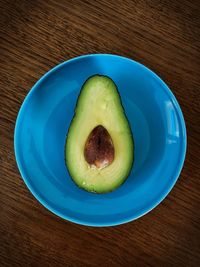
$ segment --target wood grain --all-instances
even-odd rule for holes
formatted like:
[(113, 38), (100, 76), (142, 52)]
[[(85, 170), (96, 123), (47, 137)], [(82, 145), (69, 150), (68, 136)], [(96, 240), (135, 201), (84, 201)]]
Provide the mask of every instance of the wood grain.
[[(106, 266), (200, 266), (200, 195), (200, 153), (200, 74), (200, 2), (196, 0), (181, 0), (171, 1), (167, 0), (135, 1), (89, 1), (58, 1), (54, 0), (44, 1), (9, 0), (0, 2), (0, 138), (0, 266), (65, 266), (69, 267)], [(50, 213), (35, 200), (22, 181), (15, 162), (13, 147), (13, 134), (16, 117), (21, 104), (33, 84), (48, 70), (57, 64), (75, 56), (90, 53), (114, 53), (130, 57), (146, 65), (152, 69), (166, 81), (176, 96), (182, 108), (186, 122), (188, 135), (188, 145), (186, 161), (179, 180), (169, 196), (152, 212), (136, 221), (120, 226), (108, 228), (94, 228), (79, 226), (63, 220)]]

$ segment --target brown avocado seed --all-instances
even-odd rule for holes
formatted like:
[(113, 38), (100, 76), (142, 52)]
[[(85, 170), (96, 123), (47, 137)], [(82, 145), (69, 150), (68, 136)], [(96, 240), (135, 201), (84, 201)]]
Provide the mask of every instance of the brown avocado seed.
[(109, 165), (113, 162), (114, 158), (114, 148), (112, 140), (110, 135), (106, 129), (101, 125), (98, 125), (93, 129), (89, 135), (85, 145), (84, 152), (85, 159), (89, 165), (94, 166), (99, 169), (101, 169)]

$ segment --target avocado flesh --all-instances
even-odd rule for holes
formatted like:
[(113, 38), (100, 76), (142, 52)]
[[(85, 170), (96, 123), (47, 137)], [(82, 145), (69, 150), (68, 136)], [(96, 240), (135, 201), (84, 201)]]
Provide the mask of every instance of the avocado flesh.
[[(72, 121), (68, 132), (66, 144), (66, 164), (73, 180), (79, 187), (91, 192), (104, 193), (112, 191), (121, 185), (129, 175), (133, 161), (133, 139), (129, 124), (124, 112), (117, 89), (114, 83), (109, 77), (96, 75), (88, 79), (83, 86), (78, 99), (74, 117)], [(95, 127), (100, 125), (103, 126), (108, 132), (112, 140), (114, 148), (114, 159), (111, 164), (103, 168), (98, 168), (94, 165), (90, 165), (86, 160), (84, 155), (85, 147), (88, 137)]]

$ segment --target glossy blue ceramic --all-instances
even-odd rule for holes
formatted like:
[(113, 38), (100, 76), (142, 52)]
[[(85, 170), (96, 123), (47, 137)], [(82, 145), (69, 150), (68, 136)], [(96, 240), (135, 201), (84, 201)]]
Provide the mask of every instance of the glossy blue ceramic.
[[(92, 54), (78, 57), (67, 61), (57, 66), (44, 75), (34, 86), (27, 96), (19, 112), (16, 124), (14, 137), (15, 155), (19, 170), (27, 186), (35, 197), (50, 211), (63, 218), (76, 223), (91, 226), (109, 226), (121, 224), (138, 218), (156, 207), (168, 194), (177, 180), (183, 165), (186, 151), (186, 130), (183, 116), (177, 100), (164, 82), (154, 73), (144, 66), (130, 59), (115, 55), (101, 54)], [(123, 185), (113, 192), (105, 194), (98, 194), (90, 193), (78, 188), (71, 179), (65, 165), (64, 152), (66, 135), (74, 113), (76, 102), (82, 86), (86, 79), (95, 74), (106, 75), (112, 78), (118, 88), (126, 114), (130, 123), (135, 143), (135, 161), (130, 176)]]

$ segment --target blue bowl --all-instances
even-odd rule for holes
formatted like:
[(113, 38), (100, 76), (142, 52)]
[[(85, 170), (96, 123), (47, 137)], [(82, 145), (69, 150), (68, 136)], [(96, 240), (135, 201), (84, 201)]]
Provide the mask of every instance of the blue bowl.
[[(177, 100), (164, 82), (154, 73), (144, 66), (130, 59), (115, 55), (101, 54), (92, 54), (78, 57), (65, 62), (57, 66), (44, 75), (34, 86), (27, 96), (19, 112), (16, 124), (14, 137), (15, 155), (19, 170), (27, 186), (35, 197), (48, 209), (60, 217), (79, 224), (93, 226), (111, 226), (125, 223), (140, 217), (156, 207), (168, 194), (177, 180), (183, 165), (186, 151), (186, 130), (183, 116)], [(95, 74), (106, 75), (112, 78), (116, 84), (120, 93), (123, 105), (133, 133), (135, 145), (135, 161), (130, 176), (122, 186), (113, 192), (105, 194), (96, 194), (87, 192), (78, 188), (71, 179), (65, 165), (64, 150), (67, 132), (74, 113), (74, 109), (81, 87), (87, 78)]]

